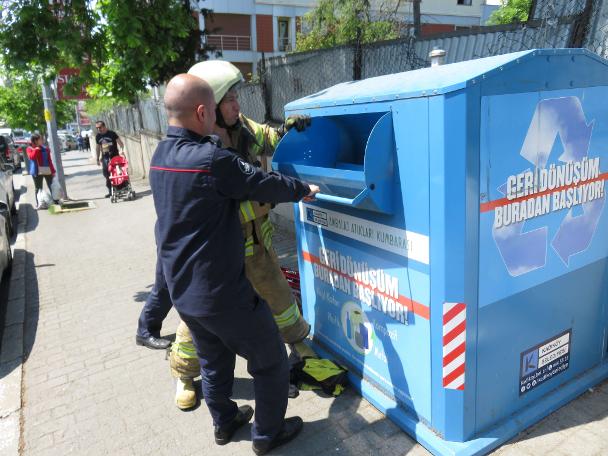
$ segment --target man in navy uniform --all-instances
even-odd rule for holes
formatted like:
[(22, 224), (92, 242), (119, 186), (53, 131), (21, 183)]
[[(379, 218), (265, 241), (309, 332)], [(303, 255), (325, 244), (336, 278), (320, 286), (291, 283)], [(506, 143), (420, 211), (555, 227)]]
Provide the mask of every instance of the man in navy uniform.
[(239, 407), (231, 400), (236, 354), (247, 359), (248, 371), (253, 378), (257, 411), (251, 432), (254, 452), (259, 455), (293, 439), (303, 427), (300, 417), (285, 418), (289, 378), (289, 370), (285, 348), (268, 305), (257, 295), (245, 276), (244, 261), (244, 243), (239, 218), (239, 202), (246, 199), (269, 203), (280, 203), (314, 197), (320, 188), (276, 173), (267, 173), (244, 161), (228, 149), (221, 148), (216, 137), (209, 136), (215, 122), (215, 103), (212, 90), (208, 84), (195, 76), (183, 74), (175, 77), (168, 84), (165, 96), (165, 105), (169, 122), (166, 139), (160, 142), (152, 159), (150, 169), (150, 183), (158, 220), (155, 228), (159, 270), (165, 281), (159, 288), (168, 290), (169, 298), (191, 332), (200, 362), (204, 397), (213, 419), (215, 440), (219, 446), (228, 443), (236, 430), (250, 420), (254, 410), (248, 406)]

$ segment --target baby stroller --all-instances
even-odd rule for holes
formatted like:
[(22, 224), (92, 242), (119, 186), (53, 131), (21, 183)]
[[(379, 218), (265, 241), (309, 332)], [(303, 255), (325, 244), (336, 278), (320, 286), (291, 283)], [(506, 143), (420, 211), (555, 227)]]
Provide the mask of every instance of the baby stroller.
[(135, 199), (136, 195), (131, 186), (128, 171), (128, 161), (123, 156), (115, 156), (110, 161), (108, 167), (109, 177), (111, 184), (111, 197), (110, 201), (113, 203), (117, 202), (120, 198), (125, 198), (129, 200)]

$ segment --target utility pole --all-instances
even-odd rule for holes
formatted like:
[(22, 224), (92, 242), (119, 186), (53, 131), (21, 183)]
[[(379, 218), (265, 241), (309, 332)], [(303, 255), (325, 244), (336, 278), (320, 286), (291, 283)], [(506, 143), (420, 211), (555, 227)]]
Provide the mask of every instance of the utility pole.
[(75, 110), (77, 125), (77, 131), (80, 138), (81, 136), (81, 120), (80, 115), (79, 102), (81, 101), (77, 101), (75, 106)]
[(42, 88), (44, 107), (44, 113), (48, 135), (49, 144), (51, 151), (52, 160), (56, 171), (56, 176), (63, 191), (64, 199), (67, 199), (67, 194), (61, 156), (61, 149), (59, 139), (57, 133), (57, 128), (55, 106), (53, 94), (50, 85), (43, 81)]
[(420, 1), (422, 0), (413, 0), (413, 16), (414, 34), (415, 38), (420, 38), (421, 34), (421, 24)]

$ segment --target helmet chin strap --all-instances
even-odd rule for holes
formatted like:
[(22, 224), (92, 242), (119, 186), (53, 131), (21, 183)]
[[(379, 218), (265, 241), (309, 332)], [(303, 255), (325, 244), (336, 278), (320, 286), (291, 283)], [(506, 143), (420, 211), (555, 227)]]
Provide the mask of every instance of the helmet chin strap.
[(227, 125), (219, 107), (218, 105), (216, 108), (216, 125), (229, 131), (233, 131), (239, 128), (241, 123), (240, 118), (238, 118), (236, 122), (232, 125), (231, 126)]

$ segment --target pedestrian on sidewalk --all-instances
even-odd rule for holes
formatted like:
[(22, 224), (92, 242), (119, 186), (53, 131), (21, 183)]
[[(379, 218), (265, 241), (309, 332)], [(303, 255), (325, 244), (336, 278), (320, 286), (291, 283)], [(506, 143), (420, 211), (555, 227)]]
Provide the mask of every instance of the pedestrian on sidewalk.
[(39, 197), (43, 191), (43, 181), (45, 181), (50, 194), (52, 194), (51, 188), (53, 178), (55, 174), (55, 169), (53, 165), (49, 149), (43, 144), (43, 140), (40, 134), (33, 134), (30, 139), (31, 145), (27, 147), (26, 152), (29, 159), (29, 173), (33, 178), (35, 189), (36, 209), (46, 209), (44, 201), (40, 201)]
[(110, 160), (114, 157), (119, 155), (119, 151), (118, 146), (120, 146), (120, 155), (124, 155), (124, 145), (118, 135), (113, 131), (108, 129), (104, 121), (97, 121), (95, 125), (98, 132), (96, 136), (97, 165), (102, 167), (102, 173), (106, 181), (106, 185), (108, 192), (104, 197), (109, 198), (111, 195), (111, 184), (108, 167)]
[(182, 74), (175, 77), (168, 84), (165, 95), (165, 106), (169, 123), (167, 138), (159, 143), (150, 165), (150, 181), (157, 217), (155, 231), (161, 279), (166, 279), (159, 287), (168, 290), (169, 298), (191, 332), (201, 367), (204, 397), (213, 419), (215, 440), (218, 445), (228, 444), (235, 432), (253, 417), (253, 409), (248, 406), (239, 407), (231, 400), (236, 354), (248, 360), (248, 372), (253, 376), (257, 411), (252, 429), (252, 444), (255, 454), (263, 454), (295, 437), (303, 427), (300, 417), (285, 418), (289, 379), (289, 370), (286, 352), (268, 305), (255, 292), (244, 274), (244, 244), (239, 219), (239, 200), (255, 200), (267, 203), (297, 201), (305, 197), (314, 197), (320, 188), (276, 173), (267, 173), (247, 163), (229, 150), (221, 148), (216, 137), (210, 136), (215, 122), (215, 101), (210, 86), (196, 76)]

